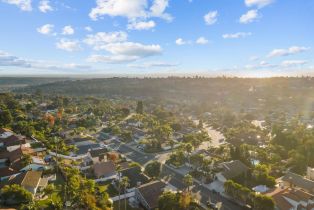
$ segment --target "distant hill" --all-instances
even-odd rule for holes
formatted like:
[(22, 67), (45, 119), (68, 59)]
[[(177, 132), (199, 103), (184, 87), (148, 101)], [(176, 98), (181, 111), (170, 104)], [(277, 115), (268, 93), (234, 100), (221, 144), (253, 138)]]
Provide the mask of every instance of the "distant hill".
[(196, 109), (204, 111), (213, 106), (220, 107), (226, 107), (232, 110), (239, 111), (243, 110), (246, 111), (252, 110), (257, 113), (260, 112), (271, 112), (276, 111), (291, 113), (295, 114), (299, 112), (314, 112), (314, 79), (309, 77), (299, 78), (265, 78), (261, 79), (237, 78), (172, 78), (112, 78), (58, 81), (37, 85), (33, 85), (21, 87), (15, 90), (15, 92), (22, 93), (33, 93), (40, 91), (44, 94), (52, 94), (74, 96), (92, 96), (114, 98), (125, 98), (153, 100), (159, 103), (161, 101), (169, 101), (181, 104), (191, 105)]
[(60, 81), (68, 80), (70, 78), (49, 78), (31, 77), (0, 77), (0, 92), (5, 92), (10, 91), (16, 88), (25, 87), (31, 85), (37, 85), (55, 82)]

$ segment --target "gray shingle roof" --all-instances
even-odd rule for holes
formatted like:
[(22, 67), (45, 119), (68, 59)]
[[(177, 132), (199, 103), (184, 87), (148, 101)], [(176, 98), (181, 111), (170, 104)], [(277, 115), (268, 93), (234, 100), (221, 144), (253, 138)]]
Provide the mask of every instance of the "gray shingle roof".
[(307, 191), (314, 192), (314, 181), (307, 179), (303, 177), (302, 176), (291, 172), (287, 172), (282, 178), (282, 180), (290, 183), (300, 188), (307, 190)]

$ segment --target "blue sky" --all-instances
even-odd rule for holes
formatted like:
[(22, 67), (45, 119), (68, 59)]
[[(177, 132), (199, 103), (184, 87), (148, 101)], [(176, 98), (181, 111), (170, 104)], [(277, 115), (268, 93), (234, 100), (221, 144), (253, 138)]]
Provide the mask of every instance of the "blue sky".
[(137, 74), (201, 74), (211, 76), (221, 75), (252, 76), (302, 75), (314, 73), (314, 26), (314, 1), (310, 0), (0, 0), (0, 74), (5, 75), (18, 74)]

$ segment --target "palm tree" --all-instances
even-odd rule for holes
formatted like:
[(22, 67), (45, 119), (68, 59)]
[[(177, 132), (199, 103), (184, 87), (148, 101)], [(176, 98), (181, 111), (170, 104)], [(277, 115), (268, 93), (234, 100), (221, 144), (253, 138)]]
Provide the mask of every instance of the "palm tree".
[(121, 166), (119, 165), (117, 166), (118, 180), (118, 190), (119, 196), (118, 194), (119, 200), (118, 206), (119, 210), (121, 210), (120, 203), (121, 189), (121, 177), (120, 172)]
[[(130, 185), (129, 182), (129, 178), (127, 177), (122, 177), (121, 181), (121, 185), (124, 190), (125, 195), (126, 194), (126, 190), (129, 186)], [(126, 197), (124, 200), (124, 204), (125, 210), (127, 209), (126, 206)]]
[(187, 186), (188, 190), (189, 193), (190, 190), (190, 186), (194, 185), (193, 184), (193, 178), (190, 174), (186, 174), (183, 179), (183, 183)]
[(188, 154), (188, 159), (190, 167), (191, 166), (190, 157), (190, 156), (192, 152), (193, 148), (192, 144), (188, 143), (185, 145), (185, 148)]

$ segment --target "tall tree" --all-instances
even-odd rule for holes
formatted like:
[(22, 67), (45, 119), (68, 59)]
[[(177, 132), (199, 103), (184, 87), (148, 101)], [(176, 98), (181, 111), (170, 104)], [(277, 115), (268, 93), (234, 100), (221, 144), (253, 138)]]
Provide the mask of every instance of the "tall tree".
[(9, 110), (5, 109), (4, 110), (0, 110), (0, 126), (4, 127), (9, 125), (12, 121), (13, 119), (11, 114)]
[(155, 178), (159, 177), (161, 170), (161, 163), (157, 161), (154, 161), (150, 163), (145, 167), (145, 173), (149, 176)]
[(187, 187), (188, 193), (190, 190), (190, 188), (193, 184), (193, 178), (190, 174), (186, 174), (183, 178), (183, 182)]
[(136, 112), (139, 114), (143, 114), (143, 101), (138, 101), (137, 103)]

